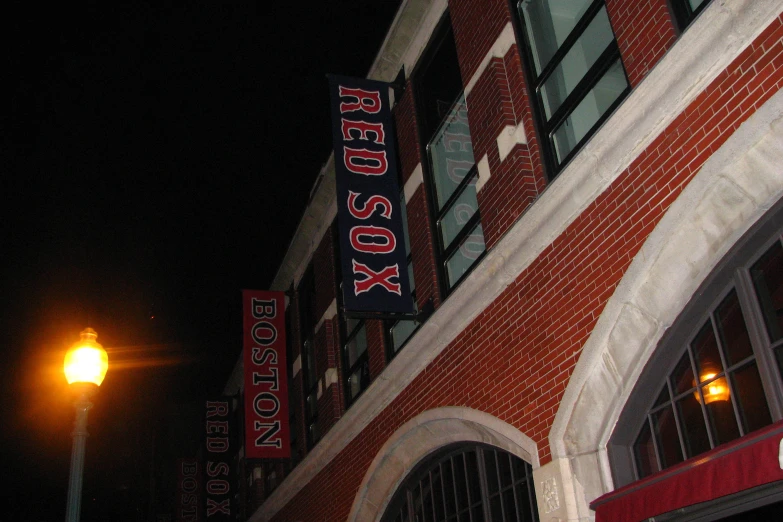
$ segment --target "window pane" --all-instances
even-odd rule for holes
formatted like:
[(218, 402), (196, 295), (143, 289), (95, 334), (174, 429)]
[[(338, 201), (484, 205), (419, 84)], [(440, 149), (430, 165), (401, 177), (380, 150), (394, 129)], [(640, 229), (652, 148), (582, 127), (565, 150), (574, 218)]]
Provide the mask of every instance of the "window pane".
[(365, 352), (367, 347), (366, 333), (366, 329), (364, 325), (362, 325), (356, 334), (345, 346), (349, 367), (353, 367), (359, 356)]
[(482, 226), (478, 224), (469, 235), (465, 238), (460, 246), (452, 255), (446, 263), (450, 287), (457, 283), (467, 271), (476, 261), (480, 255), (484, 252), (485, 246)]
[(634, 445), (634, 451), (639, 477), (642, 478), (660, 470), (659, 469), (655, 453), (655, 449), (649, 425), (646, 420), (644, 425)]
[(606, 9), (602, 8), (581, 35), (541, 87), (541, 95), (547, 119), (551, 118), (566, 98), (574, 89), (597, 60), (608, 45), (614, 41), (613, 35)]
[(444, 495), (446, 514), (448, 516), (454, 515), (457, 511), (454, 493), (454, 478), (450, 459), (446, 459), (441, 465), (443, 475), (444, 489)]
[[(694, 388), (696, 384), (695, 381), (689, 353), (686, 351), (683, 355), (672, 373), (671, 380), (671, 384), (675, 394), (678, 395)], [(664, 390), (666, 393), (667, 398), (668, 396), (668, 390)]]
[(713, 433), (714, 440), (716, 445), (722, 444), (738, 438), (740, 434), (732, 403), (732, 398), (722, 390), (728, 390), (728, 386), (725, 377), (721, 377), (704, 385), (702, 389), (708, 415)]
[(619, 97), (628, 86), (622, 65), (619, 58), (607, 71), (553, 134), (553, 139), (558, 160), (561, 163), (568, 155), (592, 129), (601, 117)]
[(478, 471), (478, 463), (476, 451), (470, 451), (465, 453), (466, 469), (468, 484), (470, 499), (470, 503), (473, 504), (481, 501), (481, 494), (480, 479)]
[(565, 2), (554, 0), (528, 1), (522, 0), (518, 4), (525, 21), (525, 26), (532, 51), (537, 75), (540, 73), (571, 32), (576, 24), (582, 17), (593, 0), (572, 0)]
[(501, 488), (507, 487), (511, 485), (513, 481), (511, 472), (510, 459), (513, 457), (510, 455), (505, 453), (499, 452), (497, 455), (498, 469), (500, 478), (500, 482)]
[(751, 269), (751, 275), (756, 291), (758, 300), (761, 307), (768, 334), (773, 343), (783, 338), (783, 249), (780, 242), (776, 242)]
[(665, 468), (682, 461), (683, 459), (679, 438), (674, 418), (671, 407), (669, 406), (656, 413), (651, 414), (657, 442), (661, 455), (662, 466)]
[(671, 400), (669, 394), (668, 388), (664, 384), (664, 386), (661, 392), (656, 400), (653, 407), (657, 407), (662, 405), (670, 401)]
[(704, 3), (708, 0), (688, 0), (692, 10), (695, 11)]
[(474, 164), (473, 150), (468, 122), (467, 105), (466, 107), (463, 94), (454, 105), (443, 123), (436, 133), (428, 148), (436, 190), (438, 209), (439, 211), (445, 203), (454, 192), (461, 181), (470, 171)]
[(455, 484), (456, 488), (458, 508), (460, 510), (464, 509), (469, 506), (468, 501), (467, 486), (465, 473), (464, 454), (459, 454), (454, 456), (453, 460)]
[(349, 380), (349, 386), (350, 398), (353, 399), (358, 396), (362, 389), (362, 383), (361, 385), (362, 378), (361, 374), (363, 369), (360, 367), (350, 375)]
[(754, 362), (732, 373), (733, 389), (737, 395), (738, 403), (745, 433), (751, 432), (768, 425), (772, 422), (768, 404), (764, 392), (756, 363)]
[(699, 378), (699, 382), (704, 382), (713, 378), (717, 375), (723, 372), (723, 369), (717, 344), (712, 327), (711, 321), (709, 319), (703, 326), (692, 343), (692, 348)]
[(400, 320), (392, 327), (391, 332), (394, 352), (397, 352), (400, 348), (410, 337), (420, 324), (416, 321), (412, 320)]
[(711, 449), (709, 438), (699, 398), (697, 398), (697, 392), (694, 392), (677, 401), (677, 410), (679, 417), (685, 445), (687, 459)]
[(752, 348), (743, 315), (737, 297), (736, 291), (732, 290), (716, 311), (716, 317), (719, 334), (729, 365), (733, 365), (752, 355)]
[(454, 202), (445, 212), (440, 222), (440, 227), (442, 243), (446, 249), (449, 246), (456, 236), (465, 226), (478, 209), (478, 205), (476, 195), (475, 183), (477, 178), (474, 176), (473, 180), (466, 186), (460, 195)]
[(488, 492), (491, 495), (497, 492), (499, 488), (499, 486), (495, 456), (495, 452), (490, 450), (484, 450), (483, 452), (485, 465), (486, 477)]
[(444, 500), (443, 491), (444, 485), (441, 479), (440, 466), (436, 466), (431, 472), (432, 493), (435, 518), (436, 521), (443, 520), (445, 516), (444, 507)]

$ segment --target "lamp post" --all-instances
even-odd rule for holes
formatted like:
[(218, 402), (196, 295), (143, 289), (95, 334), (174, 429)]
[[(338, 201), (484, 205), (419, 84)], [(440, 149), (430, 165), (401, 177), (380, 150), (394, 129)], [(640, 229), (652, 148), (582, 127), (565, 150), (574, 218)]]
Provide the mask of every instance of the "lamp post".
[(76, 394), (77, 398), (75, 402), (76, 416), (72, 435), (73, 439), (68, 495), (66, 513), (66, 522), (78, 522), (80, 517), (80, 510), (86, 439), (88, 435), (87, 428), (87, 418), (88, 410), (93, 406), (90, 399), (102, 382), (108, 369), (108, 357), (106, 352), (97, 341), (97, 332), (90, 327), (82, 331), (80, 340), (73, 344), (66, 354), (64, 362), (64, 370), (67, 382)]

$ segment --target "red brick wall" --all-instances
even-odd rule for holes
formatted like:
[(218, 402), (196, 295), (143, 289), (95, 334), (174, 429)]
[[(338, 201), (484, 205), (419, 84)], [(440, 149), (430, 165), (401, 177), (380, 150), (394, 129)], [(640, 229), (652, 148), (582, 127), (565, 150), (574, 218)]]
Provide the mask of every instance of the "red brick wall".
[(403, 95), (397, 103), (393, 111), (399, 155), (399, 167), (401, 171), (403, 184), (407, 182), (415, 168), (421, 161), (421, 150), (416, 117), (412, 83), (408, 79)]
[(641, 154), (623, 174), (579, 217), (487, 308), (401, 394), (276, 516), (275, 520), (345, 520), (365, 471), (387, 438), (403, 423), (425, 410), (446, 405), (464, 406), (483, 410), (515, 426), (538, 443), (541, 464), (551, 461), (547, 437), (564, 390), (582, 348), (605, 305), (644, 240), (696, 172), (742, 122), (783, 85), (783, 24), (779, 18), (737, 59)]
[(631, 86), (635, 87), (661, 58), (674, 42), (676, 38), (675, 26), (666, 0), (606, 0), (606, 6)]
[(456, 46), (458, 51), (461, 73), (464, 84), (469, 81), (505, 26), (511, 20), (508, 0), (449, 0), (449, 7)]

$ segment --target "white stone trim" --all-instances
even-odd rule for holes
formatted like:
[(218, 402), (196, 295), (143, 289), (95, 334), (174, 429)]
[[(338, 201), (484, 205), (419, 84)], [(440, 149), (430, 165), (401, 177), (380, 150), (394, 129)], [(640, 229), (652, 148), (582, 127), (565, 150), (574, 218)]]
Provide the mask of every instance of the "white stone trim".
[(711, 156), (673, 204), (647, 239), (604, 309), (593, 332), (584, 347), (560, 405), (550, 433), (550, 445), (553, 456), (568, 459), (574, 469), (572, 475), (582, 494), (577, 503), (577, 513), (569, 513), (569, 518), (588, 519), (588, 503), (613, 488), (606, 446), (635, 383), (664, 333), (676, 319), (697, 289), (728, 251), (764, 213), (783, 197), (783, 92), (779, 90)]
[(509, 125), (505, 127), (497, 137), (496, 141), (499, 153), (501, 163), (505, 160), (514, 147), (519, 144), (526, 144), (528, 143), (524, 127), (524, 123), (522, 122), (515, 126)]
[(328, 368), (324, 374), (325, 388), (327, 388), (333, 384), (338, 384), (338, 374), (336, 368)]
[(516, 41), (512, 24), (510, 20), (505, 26), (498, 36), (492, 47), (483, 58), (474, 74), (465, 86), (464, 92), (466, 97), (468, 96), (486, 69), (493, 58), (504, 58), (509, 49), (514, 45)]
[(423, 172), (422, 163), (418, 163), (408, 180), (405, 184), (403, 189), (406, 205), (408, 204), (410, 200), (413, 196), (418, 188), (423, 184)]
[(783, 1), (735, 0), (727, 3), (715, 1), (708, 6), (654, 68), (523, 216), (486, 255), (476, 268), (443, 303), (378, 377), (249, 520), (260, 521), (272, 516), (289, 501), (392, 402), (429, 363), (454, 339), (594, 201), (706, 87), (721, 72), (777, 17), (783, 7)]
[(409, 45), (406, 50), (402, 55), (402, 63), (405, 68), (406, 77), (408, 77), (420, 58), (426, 47), (429, 43), (434, 31), (447, 9), (447, 0), (433, 0), (427, 8), (426, 13), (415, 33), (411, 36)]
[(301, 370), (301, 365), (302, 359), (301, 354), (296, 357), (292, 364), (292, 377), (296, 377), (297, 375)]
[(480, 160), (477, 165), (478, 174), (478, 178), (475, 185), (475, 189), (477, 193), (482, 189), (486, 182), (490, 179), (491, 175), (488, 159), (488, 155), (484, 153), (484, 155)]
[(456, 442), (480, 442), (495, 446), (521, 458), (537, 469), (539, 464), (537, 446), (534, 441), (509, 424), (487, 413), (465, 407), (443, 407), (424, 412), (402, 425), (385, 443), (367, 470), (354, 500), (348, 521), (359, 522), (379, 521), (388, 503), (407, 474), (423, 459), (441, 447)]
[(317, 323), (314, 329), (314, 332), (318, 332), (323, 324), (328, 320), (332, 320), (337, 314), (337, 302), (335, 297)]

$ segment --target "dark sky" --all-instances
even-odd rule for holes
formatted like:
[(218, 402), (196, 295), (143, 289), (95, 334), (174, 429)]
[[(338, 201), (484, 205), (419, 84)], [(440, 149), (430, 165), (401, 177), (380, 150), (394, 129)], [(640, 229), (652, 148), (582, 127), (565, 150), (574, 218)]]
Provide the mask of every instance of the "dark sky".
[(211, 0), (183, 2), (4, 3), (1, 13), (3, 100), (0, 127), (0, 258), (0, 352), (3, 370), (2, 442), (4, 474), (16, 483), (1, 517), (19, 520), (61, 520), (64, 512), (73, 412), (61, 368), (63, 353), (86, 325), (95, 328), (113, 363), (91, 414), (86, 467), (111, 477), (111, 454), (131, 451), (114, 440), (138, 429), (148, 411), (220, 390), (240, 352), (240, 288), (267, 288), (307, 201), (309, 191), (331, 148), (326, 72), (365, 77), (399, 4), (399, 0), (316, 2), (228, 2)]

